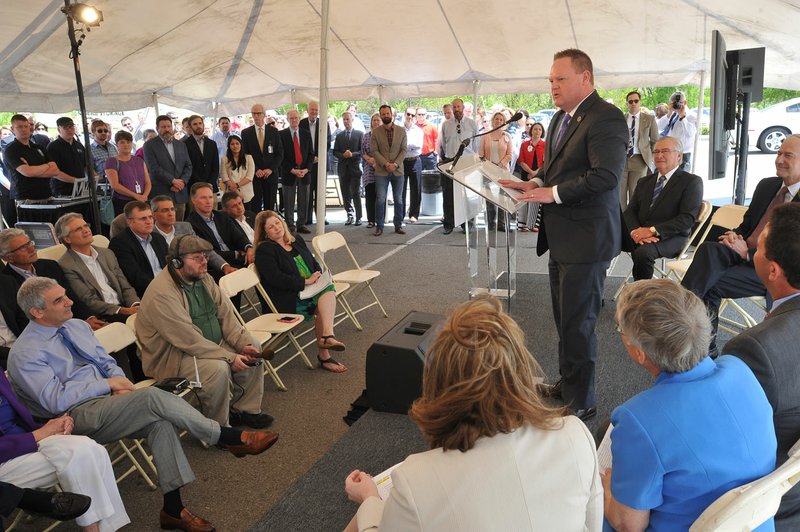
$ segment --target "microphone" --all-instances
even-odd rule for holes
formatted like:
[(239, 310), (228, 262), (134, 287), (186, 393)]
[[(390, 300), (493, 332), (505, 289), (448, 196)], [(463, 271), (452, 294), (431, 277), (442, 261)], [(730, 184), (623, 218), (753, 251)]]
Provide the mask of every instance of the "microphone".
[(453, 169), (462, 155), (463, 155), (464, 150), (470, 143), (474, 139), (488, 134), (503, 128), (512, 122), (515, 122), (519, 120), (523, 117), (523, 113), (517, 112), (507, 121), (502, 124), (502, 125), (490, 130), (472, 136), (464, 140), (459, 147), (458, 151), (447, 171), (449, 174), (453, 175)]

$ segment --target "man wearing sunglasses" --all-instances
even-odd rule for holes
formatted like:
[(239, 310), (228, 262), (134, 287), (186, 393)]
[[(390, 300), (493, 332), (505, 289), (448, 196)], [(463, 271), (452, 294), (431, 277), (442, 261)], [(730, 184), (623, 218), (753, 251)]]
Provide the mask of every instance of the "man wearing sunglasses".
[(118, 151), (114, 143), (110, 141), (111, 133), (110, 125), (98, 119), (91, 121), (91, 129), (93, 140), (90, 145), (91, 149), (94, 170), (98, 179), (106, 179), (105, 166), (106, 160), (110, 157), (117, 157)]
[(86, 177), (86, 161), (85, 148), (77, 138), (76, 133), (76, 127), (72, 119), (68, 117), (61, 117), (57, 120), (58, 132), (58, 137), (47, 146), (47, 152), (50, 160), (54, 162), (62, 172), (71, 178), (70, 183), (56, 179), (50, 182), (52, 196), (72, 196), (74, 180)]
[(628, 138), (627, 156), (620, 187), (620, 204), (623, 211), (633, 197), (637, 183), (643, 177), (654, 170), (654, 159), (652, 151), (659, 138), (659, 133), (654, 116), (646, 112), (641, 112), (641, 97), (638, 91), (630, 91), (626, 97), (626, 103), (628, 107), (628, 111), (625, 115), (629, 133)]

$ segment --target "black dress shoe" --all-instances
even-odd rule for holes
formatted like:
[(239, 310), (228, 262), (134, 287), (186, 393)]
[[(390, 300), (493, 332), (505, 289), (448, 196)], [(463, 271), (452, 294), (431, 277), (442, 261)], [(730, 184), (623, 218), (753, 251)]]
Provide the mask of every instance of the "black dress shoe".
[(262, 429), (267, 428), (272, 425), (274, 418), (267, 414), (254, 414), (243, 412), (233, 412), (232, 410), (229, 414), (229, 424), (232, 426), (246, 426), (255, 429)]
[(443, 231), (444, 236), (445, 235), (448, 235), (452, 233), (453, 232), (453, 228), (451, 227), (445, 227)]
[(50, 501), (50, 507), (46, 510), (35, 512), (48, 517), (57, 520), (63, 521), (72, 520), (84, 514), (89, 508), (91, 504), (91, 498), (87, 496), (79, 494), (67, 492), (54, 493)]
[(573, 414), (581, 420), (581, 421), (585, 422), (595, 417), (597, 412), (596, 407), (587, 407), (589, 408), (575, 410)]
[(394, 231), (396, 233), (401, 235), (405, 235), (406, 233), (406, 231), (399, 227), (396, 227)]
[(346, 221), (345, 224), (346, 225), (352, 225), (354, 222), (354, 218), (349, 216)]
[(562, 384), (563, 382), (560, 378), (555, 384), (551, 385), (542, 383), (537, 386), (537, 389), (542, 396), (547, 398), (562, 399)]
[(357, 226), (361, 226), (362, 225), (362, 221), (359, 219), (357, 219), (354, 223), (353, 225)]
[(374, 231), (374, 236), (381, 236), (383, 234), (383, 230), (379, 228), (376, 228), (375, 233)]
[(298, 233), (306, 234), (310, 234), (311, 232), (307, 227), (303, 225), (298, 227), (297, 230)]

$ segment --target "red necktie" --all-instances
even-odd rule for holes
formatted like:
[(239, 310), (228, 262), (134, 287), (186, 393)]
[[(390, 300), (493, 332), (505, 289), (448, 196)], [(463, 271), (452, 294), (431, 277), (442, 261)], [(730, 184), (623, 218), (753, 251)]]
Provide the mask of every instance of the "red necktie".
[(771, 218), (772, 211), (779, 205), (785, 203), (785, 196), (788, 191), (788, 187), (784, 185), (779, 191), (770, 204), (754, 230), (746, 240), (749, 249), (753, 249), (757, 247), (758, 238)]
[(296, 166), (301, 166), (303, 162), (297, 132), (296, 130), (293, 137), (294, 149), (294, 154), (295, 158)]

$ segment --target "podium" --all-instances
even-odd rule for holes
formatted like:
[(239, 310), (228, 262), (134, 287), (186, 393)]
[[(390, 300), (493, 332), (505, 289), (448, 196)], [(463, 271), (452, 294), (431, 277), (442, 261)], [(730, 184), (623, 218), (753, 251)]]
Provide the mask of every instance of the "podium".
[[(454, 198), (455, 224), (464, 223), (466, 234), (468, 273), (470, 280), (469, 298), (487, 293), (506, 301), (509, 309), (516, 291), (516, 230), (511, 226), (512, 215), (527, 203), (518, 199), (522, 192), (500, 186), (497, 180), (504, 179), (520, 181), (516, 176), (490, 162), (481, 160), (476, 154), (470, 153), (463, 156), (453, 168), (451, 162), (438, 164), (440, 172), (454, 181)], [(478, 237), (479, 231), (472, 221), (482, 211), (485, 216), (487, 203), (497, 208), (497, 223), (491, 227), (487, 222), (484, 232), (484, 250), (479, 249)], [(479, 261), (482, 255), (487, 269), (481, 274)], [(506, 231), (498, 231), (497, 227), (504, 224)]]

